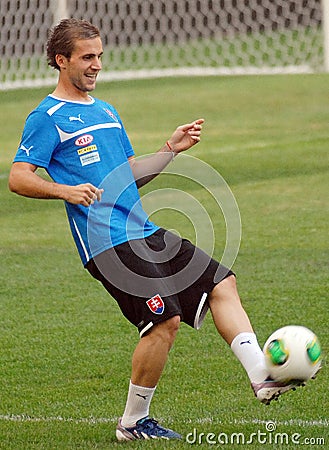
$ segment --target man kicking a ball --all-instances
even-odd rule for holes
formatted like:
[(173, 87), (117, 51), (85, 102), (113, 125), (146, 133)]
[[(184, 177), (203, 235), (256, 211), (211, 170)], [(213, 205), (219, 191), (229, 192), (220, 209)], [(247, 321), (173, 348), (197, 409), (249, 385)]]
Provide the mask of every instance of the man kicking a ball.
[[(96, 80), (101, 68), (103, 49), (99, 30), (87, 21), (65, 18), (51, 31), (47, 45), (48, 64), (59, 71), (58, 83), (52, 94), (48, 95), (27, 118), (20, 145), (10, 173), (9, 186), (12, 191), (27, 197), (64, 200), (72, 234), (84, 266), (113, 296), (127, 319), (138, 328), (140, 338), (132, 357), (132, 370), (126, 406), (116, 430), (117, 440), (128, 440), (154, 438), (179, 439), (181, 435), (160, 425), (149, 414), (150, 403), (182, 321), (197, 329), (201, 326), (206, 310), (210, 309), (216, 328), (246, 370), (256, 397), (263, 403), (269, 403), (272, 399), (293, 388), (293, 384), (278, 383), (268, 377), (263, 354), (238, 294), (235, 275), (190, 242), (150, 222), (140, 204), (138, 188), (153, 179), (179, 153), (189, 149), (200, 141), (203, 118), (178, 127), (159, 151), (147, 158), (135, 159), (133, 150), (117, 111), (110, 104), (88, 95), (96, 86)], [(144, 289), (134, 291), (135, 275), (148, 280)], [(35, 172), (38, 167), (46, 169), (53, 181), (44, 180)], [(177, 276), (185, 282), (182, 288), (177, 287)], [(87, 219), (94, 205), (94, 222)], [(111, 210), (110, 217), (104, 213), (103, 205)], [(97, 240), (91, 244), (90, 235)]]

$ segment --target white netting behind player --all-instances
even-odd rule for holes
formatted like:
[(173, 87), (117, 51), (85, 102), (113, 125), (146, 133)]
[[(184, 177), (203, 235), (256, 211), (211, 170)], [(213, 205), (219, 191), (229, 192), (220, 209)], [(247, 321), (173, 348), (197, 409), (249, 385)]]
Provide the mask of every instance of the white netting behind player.
[(77, 0), (20, 0), (14, 1), (0, 0), (0, 88), (48, 84), (56, 81), (56, 73), (47, 67), (44, 53), (48, 29), (62, 17), (72, 17), (88, 19), (100, 28), (104, 42), (103, 79), (108, 79), (158, 75), (183, 74), (280, 72), (291, 71), (309, 72), (323, 70), (324, 60), (321, 0), (146, 0), (98, 0), (93, 1)]

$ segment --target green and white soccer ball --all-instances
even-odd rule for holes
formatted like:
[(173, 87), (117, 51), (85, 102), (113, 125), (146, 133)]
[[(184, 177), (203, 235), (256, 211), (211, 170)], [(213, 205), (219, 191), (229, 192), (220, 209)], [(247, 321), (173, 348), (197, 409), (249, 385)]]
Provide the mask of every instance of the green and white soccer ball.
[(317, 336), (309, 329), (303, 326), (289, 325), (277, 330), (269, 337), (264, 346), (263, 351), (265, 355), (266, 364), (271, 377), (276, 381), (287, 382), (292, 380), (296, 380), (304, 382), (314, 377), (321, 367), (322, 355), (321, 347)]

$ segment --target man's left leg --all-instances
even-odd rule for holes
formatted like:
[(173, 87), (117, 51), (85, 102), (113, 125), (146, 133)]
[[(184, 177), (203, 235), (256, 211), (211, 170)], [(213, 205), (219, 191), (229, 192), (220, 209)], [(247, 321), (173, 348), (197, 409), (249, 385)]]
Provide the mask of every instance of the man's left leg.
[(264, 355), (259, 345), (248, 316), (241, 303), (237, 289), (235, 276), (231, 275), (217, 284), (208, 297), (209, 304), (215, 325), (219, 333), (230, 346), (232, 350), (246, 371), (250, 380), (252, 387), (257, 398), (262, 402), (268, 404), (271, 400), (288, 391), (295, 388), (296, 384), (279, 383), (271, 379), (266, 367)]
[(209, 304), (215, 325), (218, 331), (223, 338), (231, 347), (233, 351), (247, 372), (251, 382), (260, 382), (267, 378), (268, 372), (266, 368), (264, 355), (260, 347), (247, 314), (242, 306), (237, 290), (235, 276), (231, 275), (220, 282), (209, 295)]

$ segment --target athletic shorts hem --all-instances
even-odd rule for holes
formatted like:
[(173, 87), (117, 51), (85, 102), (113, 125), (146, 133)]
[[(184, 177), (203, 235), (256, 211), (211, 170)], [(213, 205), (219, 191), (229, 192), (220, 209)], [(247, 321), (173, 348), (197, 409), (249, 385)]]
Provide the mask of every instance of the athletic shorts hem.
[(143, 337), (145, 334), (146, 333), (154, 327), (154, 326), (164, 322), (172, 318), (172, 317), (179, 316), (181, 321), (182, 321), (182, 317), (180, 313), (178, 312), (174, 313), (174, 311), (172, 314), (167, 316), (163, 318), (159, 318), (159, 319), (155, 321), (151, 321), (146, 325), (141, 328), (138, 327), (140, 337)]

